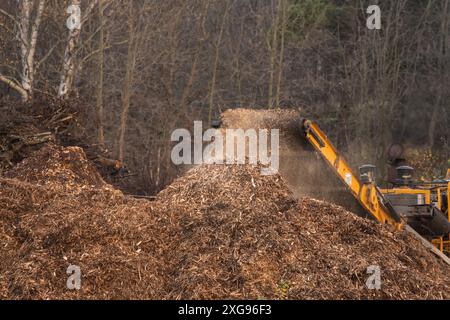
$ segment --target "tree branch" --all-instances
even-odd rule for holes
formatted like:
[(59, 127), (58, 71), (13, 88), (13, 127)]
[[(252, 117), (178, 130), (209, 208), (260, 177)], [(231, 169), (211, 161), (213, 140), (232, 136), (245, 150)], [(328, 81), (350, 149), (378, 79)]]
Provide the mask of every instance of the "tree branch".
[(13, 79), (11, 79), (1, 74), (0, 75), (0, 81), (6, 84), (10, 87), (18, 92), (24, 100), (27, 100), (28, 98), (28, 92), (21, 87), (18, 83), (18, 82)]
[(0, 13), (1, 13), (11, 19), (15, 24), (19, 25), (19, 22), (15, 17), (4, 10), (0, 8)]

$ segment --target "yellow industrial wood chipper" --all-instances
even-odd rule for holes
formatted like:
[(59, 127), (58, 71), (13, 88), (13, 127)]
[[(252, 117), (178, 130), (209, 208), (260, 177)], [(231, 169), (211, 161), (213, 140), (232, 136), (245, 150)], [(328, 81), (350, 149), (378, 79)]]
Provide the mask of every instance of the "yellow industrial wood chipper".
[(442, 253), (450, 255), (450, 215), (449, 211), (450, 203), (449, 191), (450, 187), (449, 173), (445, 179), (429, 182), (420, 182), (414, 181), (413, 176), (414, 169), (406, 164), (405, 160), (401, 158), (401, 147), (395, 146), (389, 149), (390, 162), (389, 187), (381, 189), (376, 183), (375, 176), (376, 167), (372, 165), (363, 165), (359, 167), (359, 173), (355, 174), (349, 165), (316, 123), (306, 119), (302, 119), (300, 125), (306, 139), (314, 148), (357, 201), (364, 212), (371, 217), (383, 224), (387, 223), (399, 230), (405, 229), (411, 232), (421, 239), (423, 243), (449, 263), (449, 259), (445, 257)]

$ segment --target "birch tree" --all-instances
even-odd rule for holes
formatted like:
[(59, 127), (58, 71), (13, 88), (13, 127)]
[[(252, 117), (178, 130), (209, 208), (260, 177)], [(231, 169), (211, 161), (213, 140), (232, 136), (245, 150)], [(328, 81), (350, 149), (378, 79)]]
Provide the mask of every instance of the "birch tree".
[(73, 83), (76, 73), (76, 56), (80, 38), (81, 30), (84, 22), (86, 21), (99, 0), (92, 0), (89, 4), (84, 14), (81, 13), (81, 9), (80, 0), (71, 0), (69, 7), (66, 9), (70, 16), (67, 21), (69, 32), (64, 54), (63, 63), (58, 92), (58, 97), (63, 98), (72, 90)]
[[(35, 75), (35, 56), (37, 43), (41, 21), (45, 6), (45, 0), (34, 1), (30, 0), (19, 0), (20, 13), (18, 18), (17, 18), (3, 10), (0, 12), (8, 17), (18, 28), (18, 32), (17, 39), (19, 43), (20, 50), (21, 64), (20, 80), (18, 80), (12, 76), (8, 76), (0, 73), (0, 81), (6, 84), (19, 93), (23, 101), (28, 101), (32, 97)], [(34, 18), (32, 15), (33, 8), (36, 7)]]

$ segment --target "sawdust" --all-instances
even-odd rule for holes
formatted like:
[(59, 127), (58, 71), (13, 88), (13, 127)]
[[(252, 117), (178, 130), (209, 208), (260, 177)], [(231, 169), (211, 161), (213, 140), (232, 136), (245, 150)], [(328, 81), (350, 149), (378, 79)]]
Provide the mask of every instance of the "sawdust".
[(366, 213), (350, 194), (331, 170), (314, 151), (313, 147), (305, 141), (303, 131), (300, 125), (303, 116), (300, 110), (291, 109), (256, 110), (246, 109), (228, 109), (222, 115), (223, 128), (260, 129), (278, 129), (280, 134), (280, 147), (279, 151), (280, 161), (280, 167), (279, 171), (294, 194), (298, 198), (306, 196), (335, 203), (344, 207), (348, 210), (366, 218)]

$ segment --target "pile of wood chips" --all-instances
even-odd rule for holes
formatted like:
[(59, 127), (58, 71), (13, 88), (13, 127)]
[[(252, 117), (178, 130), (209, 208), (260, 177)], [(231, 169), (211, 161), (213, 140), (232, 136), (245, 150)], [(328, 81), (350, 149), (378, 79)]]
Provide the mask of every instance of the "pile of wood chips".
[(314, 150), (311, 144), (307, 142), (301, 123), (303, 118), (308, 116), (302, 113), (300, 109), (247, 109), (239, 108), (226, 110), (221, 116), (223, 129), (233, 128), (248, 129), (279, 129), (279, 171), (292, 192), (297, 198), (308, 197), (338, 204), (350, 211), (364, 217), (368, 215), (355, 200), (335, 174)]
[[(309, 198), (296, 200), (280, 175), (262, 176), (258, 167), (246, 165), (206, 165), (193, 168), (160, 193), (155, 201), (139, 200), (124, 195), (103, 182), (80, 148), (64, 148), (49, 143), (0, 178), (0, 299), (212, 299), (227, 298), (245, 299), (450, 299), (450, 269), (425, 249), (418, 241), (406, 234), (393, 231), (388, 227), (360, 218), (338, 206)], [(80, 290), (69, 290), (66, 285), (68, 265), (79, 265), (82, 274)], [(381, 267), (381, 290), (370, 290), (366, 288), (367, 268), (372, 265)]]
[[(154, 236), (153, 226), (157, 217), (153, 214), (153, 203), (128, 198), (103, 182), (80, 148), (62, 148), (49, 144), (21, 163), (5, 177), (0, 178), (0, 297), (4, 299), (73, 299), (152, 298), (162, 295), (162, 277), (159, 273), (161, 260), (157, 248), (161, 247), (160, 239)], [(81, 269), (81, 290), (68, 290), (66, 283), (69, 276), (66, 272), (69, 265), (78, 265)]]

